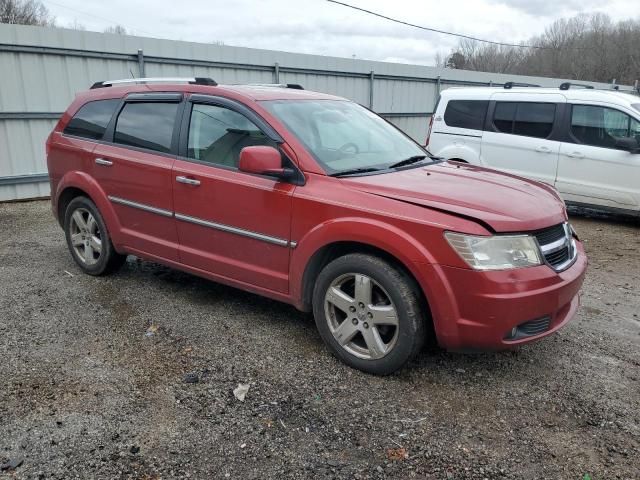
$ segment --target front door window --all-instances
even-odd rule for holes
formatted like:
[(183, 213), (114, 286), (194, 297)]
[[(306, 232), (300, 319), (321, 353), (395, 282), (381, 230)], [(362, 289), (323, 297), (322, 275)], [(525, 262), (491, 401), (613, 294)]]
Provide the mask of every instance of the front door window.
[(578, 142), (587, 145), (608, 148), (615, 148), (616, 138), (635, 138), (640, 142), (640, 122), (621, 111), (606, 107), (586, 105), (574, 105), (572, 109), (571, 128), (571, 132)]

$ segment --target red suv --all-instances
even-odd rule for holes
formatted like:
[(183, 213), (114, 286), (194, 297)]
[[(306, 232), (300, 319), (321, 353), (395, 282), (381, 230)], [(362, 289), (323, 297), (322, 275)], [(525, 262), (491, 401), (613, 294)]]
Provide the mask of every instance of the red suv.
[(553, 187), (511, 175), (436, 158), (388, 122), (360, 105), (341, 98), (303, 90), (299, 85), (220, 86), (210, 79), (146, 79), (100, 82), (76, 98), (48, 138), (47, 149), (53, 211), (62, 227), (73, 259), (87, 274), (100, 275), (115, 270), (131, 254), (313, 311), (319, 333), (336, 356), (355, 368), (384, 375), (401, 368), (431, 337), (446, 349), (501, 349), (539, 339), (561, 328), (575, 315), (587, 262), (581, 243), (567, 221), (565, 206)]

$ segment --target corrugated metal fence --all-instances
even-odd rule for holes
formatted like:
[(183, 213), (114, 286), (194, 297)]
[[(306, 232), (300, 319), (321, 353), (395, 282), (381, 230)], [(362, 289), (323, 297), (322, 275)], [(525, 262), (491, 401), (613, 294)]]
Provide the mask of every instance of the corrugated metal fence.
[[(49, 195), (44, 147), (46, 137), (77, 91), (86, 90), (94, 81), (132, 77), (191, 76), (210, 77), (221, 83), (298, 83), (309, 89), (340, 95), (372, 108), (422, 143), (425, 139), (428, 120), (441, 90), (453, 86), (467, 85), (476, 86), (501, 85), (508, 80), (557, 87), (563, 80), (534, 77), (520, 77), (419, 66), (310, 55), (264, 50), (51, 28), (1, 24), (0, 29), (0, 201)], [(600, 88), (608, 85), (592, 83)]]

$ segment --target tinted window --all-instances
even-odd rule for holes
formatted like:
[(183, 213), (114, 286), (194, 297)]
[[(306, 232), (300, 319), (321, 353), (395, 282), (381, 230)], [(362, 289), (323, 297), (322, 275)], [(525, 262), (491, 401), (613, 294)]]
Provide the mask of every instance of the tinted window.
[(488, 105), (488, 101), (472, 100), (453, 100), (448, 102), (444, 116), (445, 123), (449, 126), (453, 127), (480, 130), (482, 131)]
[(118, 143), (167, 153), (170, 151), (174, 124), (179, 103), (144, 102), (126, 103), (118, 118), (115, 129), (114, 142)]
[(512, 102), (497, 102), (495, 107), (494, 116), (494, 124), (498, 131), (505, 133), (512, 133), (513, 129), (513, 123), (517, 107), (517, 104)]
[(573, 135), (579, 142), (584, 144), (608, 148), (613, 148), (617, 137), (632, 137), (640, 140), (640, 122), (624, 113), (614, 109), (596, 106), (574, 105), (572, 109), (571, 130)]
[(553, 127), (556, 105), (549, 103), (517, 102), (497, 102), (495, 107), (493, 123), (497, 130), (504, 133), (510, 133), (518, 135), (541, 138), (545, 138), (549, 136)]
[(251, 121), (243, 115), (227, 108), (219, 106), (194, 104), (191, 115), (188, 143), (188, 157), (198, 160), (238, 168), (240, 152), (246, 146), (264, 145), (276, 147), (275, 143), (269, 138)]
[(545, 103), (519, 103), (516, 113), (515, 118), (513, 134), (541, 138), (545, 138), (549, 136), (552, 130), (555, 114), (555, 104)]
[(70, 121), (64, 130), (65, 134), (73, 135), (96, 140), (102, 139), (104, 133), (108, 124), (111, 119), (116, 108), (120, 101), (119, 99), (111, 99), (107, 100), (101, 100), (89, 102), (79, 109)]

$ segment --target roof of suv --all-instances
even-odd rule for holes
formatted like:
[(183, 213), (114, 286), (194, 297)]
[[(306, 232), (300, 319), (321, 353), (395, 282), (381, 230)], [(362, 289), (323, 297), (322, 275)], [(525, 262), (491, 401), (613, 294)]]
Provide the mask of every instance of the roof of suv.
[(520, 94), (532, 95), (539, 94), (560, 94), (570, 101), (576, 100), (581, 101), (598, 101), (620, 105), (627, 106), (640, 103), (640, 96), (625, 92), (613, 90), (603, 90), (583, 88), (570, 88), (566, 90), (561, 90), (557, 88), (528, 87), (512, 88), (508, 89), (500, 87), (486, 87), (458, 88), (454, 87), (446, 90), (443, 90), (441, 94), (443, 98), (469, 98), (470, 96), (474, 99), (490, 98), (492, 94), (511, 94), (515, 95)]
[(250, 100), (258, 101), (265, 100), (291, 100), (300, 99), (345, 100), (341, 97), (297, 88), (289, 88), (285, 85), (252, 84), (240, 85), (206, 85), (181, 82), (174, 82), (169, 81), (153, 83), (127, 83), (110, 85), (99, 88), (93, 88), (78, 95), (88, 98), (102, 96), (107, 92), (108, 96), (116, 92), (123, 95), (130, 93), (159, 92), (184, 92), (213, 95), (230, 94), (235, 97), (240, 96)]

